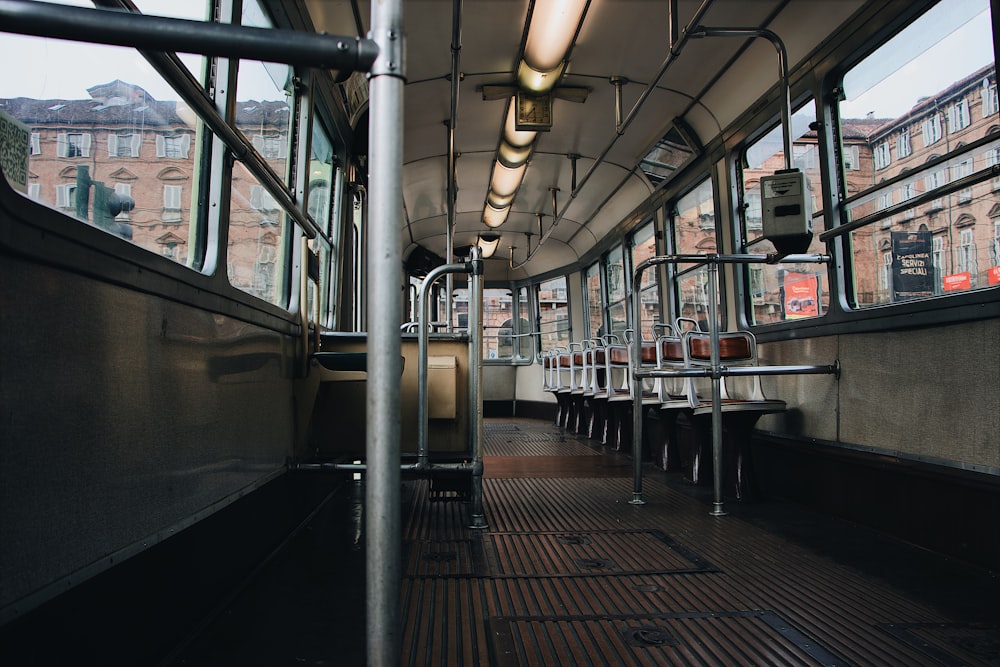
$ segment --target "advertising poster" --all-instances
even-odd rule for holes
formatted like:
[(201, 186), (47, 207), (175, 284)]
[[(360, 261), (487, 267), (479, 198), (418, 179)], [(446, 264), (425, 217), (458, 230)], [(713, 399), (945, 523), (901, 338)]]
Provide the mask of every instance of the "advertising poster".
[(793, 272), (785, 272), (782, 278), (783, 304), (785, 319), (815, 317), (819, 315), (819, 283), (816, 274), (809, 274)]
[(944, 276), (942, 283), (943, 292), (958, 291), (971, 289), (971, 273), (967, 271), (961, 273)]
[(930, 231), (918, 231), (914, 232), (891, 232), (892, 258), (892, 293), (894, 302), (919, 297), (932, 296), (934, 292), (934, 271), (932, 259), (932, 236)]
[(1000, 284), (1000, 266), (996, 266), (989, 268), (987, 272), (988, 282), (989, 285), (995, 285)]

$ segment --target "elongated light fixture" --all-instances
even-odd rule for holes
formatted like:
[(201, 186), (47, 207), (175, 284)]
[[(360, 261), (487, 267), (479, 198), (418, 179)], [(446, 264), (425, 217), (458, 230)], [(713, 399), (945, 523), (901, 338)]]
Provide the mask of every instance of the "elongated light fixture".
[(553, 88), (563, 73), (565, 66), (565, 58), (579, 29), (590, 0), (537, 0), (533, 9), (522, 59), (518, 69), (518, 84), (524, 89), (536, 93), (545, 93)]
[(496, 233), (484, 233), (479, 236), (477, 244), (482, 250), (482, 254), (483, 258), (491, 258), (495, 253), (498, 247), (501, 236)]
[[(521, 61), (518, 67), (517, 79), (518, 87), (535, 95), (547, 93), (555, 86), (565, 69), (566, 57), (584, 19), (590, 0), (536, 0), (533, 6)], [(509, 101), (483, 213), (483, 222), (492, 229), (501, 225), (507, 220), (515, 197), (523, 179), (526, 165), (532, 154), (538, 132), (531, 130), (517, 130), (517, 99), (513, 96)]]
[(487, 203), (484, 209), (483, 217), (483, 221), (489, 228), (496, 228), (503, 224), (506, 220), (510, 212), (510, 205), (500, 207), (496, 207), (489, 203)]

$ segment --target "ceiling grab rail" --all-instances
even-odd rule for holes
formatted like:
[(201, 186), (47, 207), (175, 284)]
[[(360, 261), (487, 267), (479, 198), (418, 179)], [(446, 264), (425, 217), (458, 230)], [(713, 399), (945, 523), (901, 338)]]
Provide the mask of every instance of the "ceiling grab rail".
[[(768, 366), (726, 368), (720, 367), (717, 290), (716, 278), (719, 264), (778, 263), (828, 263), (831, 257), (824, 254), (806, 254), (786, 255), (772, 254), (679, 254), (652, 257), (639, 263), (633, 273), (629, 294), (631, 318), (634, 324), (641, 323), (641, 305), (636, 286), (641, 285), (642, 275), (646, 269), (659, 264), (693, 263), (707, 266), (710, 273), (708, 280), (709, 331), (711, 346), (710, 368), (689, 368), (673, 370), (641, 370), (641, 344), (633, 344), (630, 351), (633, 371), (633, 383), (637, 386), (646, 378), (707, 377), (712, 378), (712, 451), (714, 498), (711, 516), (724, 516), (722, 493), (722, 423), (721, 380), (723, 376), (746, 375), (831, 374), (839, 376), (839, 360), (832, 365)], [(640, 390), (633, 393), (633, 498), (628, 503), (635, 505), (645, 505), (642, 492), (642, 444), (643, 440), (642, 397)]]

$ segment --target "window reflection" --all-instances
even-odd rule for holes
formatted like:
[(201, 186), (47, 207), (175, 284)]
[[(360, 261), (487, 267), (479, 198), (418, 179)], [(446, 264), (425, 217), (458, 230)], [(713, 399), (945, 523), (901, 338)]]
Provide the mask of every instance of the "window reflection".
[[(21, 174), (4, 173), (9, 183), (31, 199), (176, 262), (196, 268), (201, 264), (197, 210), (199, 136), (206, 132), (200, 120), (159, 75), (133, 49), (12, 35), (0, 32), (0, 57), (6, 62), (21, 60), (33, 63), (34, 68), (5, 68), (0, 75), (0, 121), (22, 128), (23, 145), (5, 145), (4, 150), (24, 151), (27, 166)], [(72, 63), (86, 63), (86, 69), (75, 71)]]

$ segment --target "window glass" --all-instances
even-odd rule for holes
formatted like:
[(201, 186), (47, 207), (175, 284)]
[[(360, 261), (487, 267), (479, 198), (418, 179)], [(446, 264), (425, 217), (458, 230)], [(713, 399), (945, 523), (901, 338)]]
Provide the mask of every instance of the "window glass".
[[(202, 21), (207, 21), (211, 20), (212, 3), (207, 0), (132, 0), (141, 13), (148, 15)], [(202, 82), (205, 69), (205, 57), (197, 54), (177, 53), (179, 59), (196, 79)]]
[(335, 174), (333, 145), (326, 131), (320, 123), (314, 121), (313, 128), (309, 175), (307, 211), (320, 228), (329, 236), (331, 232), (331, 214), (333, 198), (332, 194)]
[(998, 113), (990, 4), (987, 0), (947, 0), (940, 2), (843, 76), (844, 99), (839, 105), (842, 141), (856, 143), (861, 153), (861, 169), (846, 181), (845, 222), (870, 219), (870, 223), (849, 233), (851, 306), (861, 308), (988, 287), (1000, 283), (1000, 265), (992, 252), (998, 183), (990, 177), (939, 195), (934, 191), (964, 178), (974, 177), (997, 163), (1000, 139), (978, 144), (997, 130)]
[(533, 340), (531, 323), (527, 319), (531, 311), (529, 301), (529, 293), (527, 287), (522, 287), (518, 289), (517, 313), (518, 317), (516, 321), (520, 328), (517, 332), (518, 336), (516, 340), (517, 359), (522, 360), (530, 360), (533, 356), (533, 351), (532, 340)]
[(624, 331), (629, 328), (626, 297), (627, 280), (624, 259), (624, 252), (621, 246), (617, 245), (604, 256), (605, 282), (607, 293), (605, 302), (606, 312), (605, 321), (610, 322), (610, 333), (618, 336), (619, 340), (623, 340)]
[(288, 278), (286, 268), (289, 258), (290, 236), (287, 232), (288, 221), (286, 213), (269, 193), (241, 163), (236, 163), (233, 168), (233, 179), (229, 216), (229, 244), (227, 257), (228, 275), (231, 284), (241, 290), (279, 306), (288, 306)]
[[(292, 119), (292, 90), (293, 70), (289, 65), (248, 60), (241, 60), (239, 64), (237, 79), (237, 101), (235, 109), (235, 125), (251, 143), (278, 176), (285, 181), (288, 177), (287, 161), (290, 143), (290, 131)], [(269, 29), (273, 24), (256, 0), (245, 0), (242, 15), (242, 25)]]
[(570, 330), (569, 311), (567, 298), (566, 277), (560, 277), (537, 284), (536, 293), (537, 298), (540, 346), (540, 350), (547, 350), (554, 347), (568, 345), (570, 337)]
[[(677, 201), (673, 216), (674, 246), (676, 254), (704, 254), (717, 252), (717, 243), (714, 204), (714, 189), (710, 178), (705, 180)], [(707, 330), (708, 320), (708, 269), (704, 266), (681, 263), (671, 267), (678, 306), (676, 315), (697, 321), (700, 327)]]
[[(748, 318), (751, 324), (756, 325), (820, 316), (829, 308), (828, 277), (822, 264), (782, 264), (772, 265), (750, 264), (744, 266), (749, 303)], [(761, 178), (786, 167), (782, 127), (778, 125), (746, 148), (742, 166), (744, 239), (749, 245), (763, 235)], [(815, 107), (811, 99), (792, 114), (792, 132), (793, 166), (804, 174), (806, 215), (816, 220), (822, 204), (817, 133), (809, 127), (815, 120)], [(852, 145), (850, 150), (845, 150), (845, 172), (852, 174), (849, 178), (856, 178), (860, 152), (857, 145)], [(769, 241), (752, 244), (747, 250), (754, 253), (769, 253), (775, 250)], [(815, 233), (807, 253), (822, 253), (826, 248)], [(888, 151), (888, 142), (879, 145)]]
[(588, 325), (588, 337), (600, 337), (604, 332), (603, 315), (604, 311), (602, 297), (601, 283), (600, 262), (594, 262), (584, 273), (584, 288), (586, 292), (587, 317)]
[[(662, 321), (658, 286), (657, 281), (657, 267), (653, 266), (646, 269), (642, 275), (639, 297), (640, 303), (641, 332), (644, 340), (655, 340), (655, 335), (651, 326)], [(650, 222), (634, 233), (631, 238), (632, 270), (640, 263), (656, 255), (656, 247), (654, 231), (654, 224)]]
[[(203, 230), (197, 217), (201, 163), (199, 146), (207, 129), (164, 79), (134, 49), (0, 33), (0, 62), (31, 62), (31, 67), (4, 67), (0, 73), (0, 125), (11, 130), (3, 132), (4, 175), (13, 188), (37, 202), (59, 210), (67, 216), (186, 266), (200, 268)], [(24, 162), (8, 160), (9, 155), (24, 155)], [(90, 2), (61, 2), (67, 4), (92, 7)]]
[(519, 333), (522, 328), (527, 328), (527, 322), (515, 323), (512, 290), (506, 289), (485, 288), (483, 298), (483, 358), (491, 360), (510, 360), (514, 358)]

